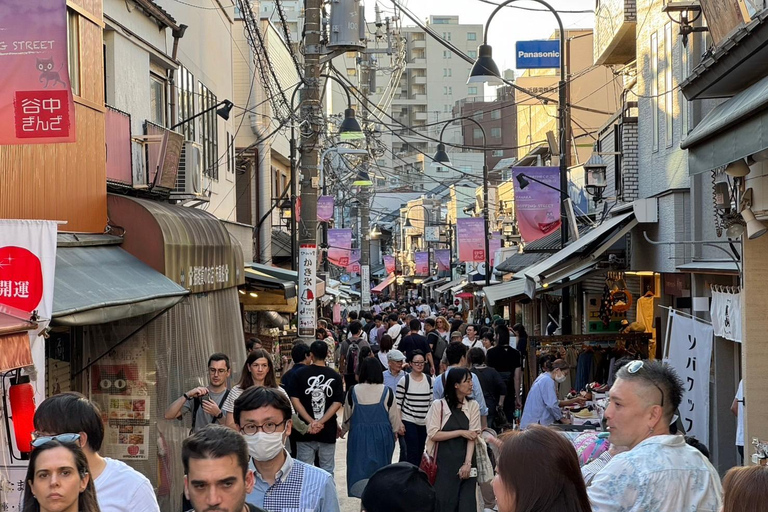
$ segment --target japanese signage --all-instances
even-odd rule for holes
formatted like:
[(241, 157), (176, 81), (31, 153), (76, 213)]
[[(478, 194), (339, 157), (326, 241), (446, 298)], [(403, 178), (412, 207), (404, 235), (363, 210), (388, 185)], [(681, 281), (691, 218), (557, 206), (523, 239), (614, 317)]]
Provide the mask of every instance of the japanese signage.
[(516, 46), (516, 67), (519, 69), (535, 69), (558, 68), (560, 65), (560, 44), (559, 40), (538, 40), (534, 41), (517, 41)]
[(351, 262), (352, 229), (329, 229), (327, 234), (328, 238), (328, 250), (327, 257), (332, 264), (342, 267), (347, 267)]
[(670, 311), (668, 319), (669, 344), (667, 357), (663, 360), (675, 369), (683, 384), (684, 392), (682, 401), (678, 410), (687, 436), (694, 436), (698, 439), (709, 439), (709, 394), (710, 366), (714, 332), (712, 325), (691, 317)]
[(415, 275), (420, 276), (429, 276), (429, 253), (425, 251), (421, 252), (418, 251), (414, 253), (415, 271)]
[(434, 251), (434, 256), (437, 263), (437, 268), (439, 273), (451, 271), (450, 270), (451, 249), (442, 249)]
[(315, 295), (316, 291), (315, 284), (316, 277), (317, 247), (313, 244), (302, 244), (299, 248), (299, 277), (298, 281), (299, 289), (298, 312), (298, 332), (299, 336), (303, 336), (314, 337), (316, 325), (316, 299)]
[(480, 262), (485, 260), (485, 235), (484, 219), (480, 217), (464, 218), (457, 219), (457, 226), (456, 230), (457, 236), (457, 244), (459, 248), (459, 261), (464, 262)]
[(395, 272), (396, 270), (396, 264), (394, 256), (388, 255), (384, 255), (383, 258), (386, 273), (391, 274)]
[(729, 340), (737, 342), (742, 342), (742, 325), (741, 321), (742, 311), (742, 295), (740, 292), (736, 293), (731, 293), (713, 289), (710, 310), (710, 314), (713, 324), (714, 334)]
[(334, 211), (334, 196), (319, 196), (317, 203), (317, 220), (321, 222), (326, 222), (330, 221), (333, 217)]
[(370, 269), (369, 265), (363, 265), (361, 268), (361, 300), (363, 309), (367, 309), (370, 307), (371, 299), (370, 273)]
[(23, 496), (26, 483), (25, 481), (27, 469), (26, 465), (22, 466), (4, 466), (0, 467), (0, 510), (3, 512), (21, 512), (23, 509)]
[[(560, 195), (559, 188), (560, 184), (559, 167), (512, 167), (515, 187), (515, 200), (514, 205), (520, 233), (523, 240), (527, 243), (537, 240), (558, 230), (561, 224), (560, 213)], [(524, 189), (519, 183), (526, 183)], [(535, 179), (543, 183), (536, 183)]]
[(66, 143), (75, 141), (74, 107), (68, 71), (67, 30), (66, 0), (4, 0), (0, 5), (0, 67), (3, 71), (0, 75), (0, 145)]

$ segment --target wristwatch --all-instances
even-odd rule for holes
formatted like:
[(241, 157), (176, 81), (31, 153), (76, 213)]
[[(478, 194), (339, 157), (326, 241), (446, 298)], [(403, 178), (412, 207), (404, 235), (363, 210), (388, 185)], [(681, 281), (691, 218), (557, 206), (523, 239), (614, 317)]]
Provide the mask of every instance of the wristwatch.
[(223, 418), (223, 411), (220, 411), (220, 412), (214, 419), (218, 420)]
[(187, 395), (186, 391), (184, 394), (183, 392), (183, 397), (187, 400), (191, 400), (191, 397)]

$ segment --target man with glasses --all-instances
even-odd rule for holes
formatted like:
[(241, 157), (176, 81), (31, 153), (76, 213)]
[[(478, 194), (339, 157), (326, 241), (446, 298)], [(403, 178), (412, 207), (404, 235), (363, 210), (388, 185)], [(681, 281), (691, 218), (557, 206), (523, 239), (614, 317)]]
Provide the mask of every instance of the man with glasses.
[(208, 387), (199, 386), (184, 393), (165, 410), (165, 419), (170, 420), (182, 418), (184, 412), (192, 412), (192, 423), (191, 434), (212, 423), (219, 423), (224, 424), (223, 420), (226, 413), (221, 409), (230, 392), (227, 386), (231, 371), (229, 357), (222, 353), (214, 353), (208, 359)]
[(628, 451), (616, 455), (594, 478), (588, 492), (593, 512), (627, 512), (679, 510), (716, 511), (720, 509), (722, 490), (718, 473), (700, 451), (688, 445), (682, 435), (672, 435), (669, 430), (676, 411), (680, 405), (684, 392), (683, 385), (674, 369), (658, 361), (632, 361), (617, 371), (616, 380), (610, 390), (610, 402), (604, 414), (611, 444), (626, 447)]
[(81, 447), (88, 461), (89, 473), (95, 487), (100, 512), (159, 512), (159, 508), (152, 485), (146, 477), (121, 461), (101, 456), (98, 452), (101, 448), (104, 437), (104, 427), (99, 407), (77, 392), (66, 392), (51, 397), (43, 401), (35, 412), (33, 437), (37, 443), (43, 444), (46, 438), (55, 438), (62, 442), (77, 442)]
[(237, 428), (244, 436), (256, 471), (253, 489), (246, 498), (247, 502), (270, 512), (282, 512), (286, 510), (311, 510), (315, 512), (339, 512), (339, 505), (333, 477), (326, 471), (293, 459), (285, 449), (285, 443), (291, 431), (291, 404), (283, 394), (275, 389), (263, 387), (252, 387), (247, 390), (235, 401), (233, 416)]

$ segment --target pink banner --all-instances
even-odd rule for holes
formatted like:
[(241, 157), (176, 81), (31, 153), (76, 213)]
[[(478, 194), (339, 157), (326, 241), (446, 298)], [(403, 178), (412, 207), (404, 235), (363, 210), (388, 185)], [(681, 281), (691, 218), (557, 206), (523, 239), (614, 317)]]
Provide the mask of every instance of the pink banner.
[(352, 249), (350, 257), (350, 264), (346, 268), (346, 273), (360, 273), (361, 269), (360, 263), (361, 253), (361, 249)]
[(396, 264), (394, 256), (386, 255), (383, 258), (386, 273), (391, 274), (395, 272), (396, 270)]
[(75, 142), (75, 113), (70, 81), (68, 74), (67, 11), (65, 0), (3, 0), (0, 4), (0, 86), (0, 145), (19, 144), (42, 144)]
[(502, 245), (502, 241), (501, 236), (499, 232), (493, 232), (489, 241), (489, 251), (490, 255), (489, 262), (492, 268), (494, 265), (495, 255), (496, 251), (500, 249)]
[(421, 252), (418, 251), (414, 253), (415, 271), (415, 275), (420, 276), (426, 276), (430, 275), (429, 266), (429, 253), (425, 251)]
[[(528, 243), (532, 242), (559, 230), (561, 222), (560, 217), (560, 180), (559, 167), (513, 167), (513, 180), (515, 187), (515, 200), (514, 204), (519, 229), (522, 239)], [(534, 181), (534, 178), (554, 188), (548, 187)], [(523, 189), (519, 185), (521, 181), (528, 184)]]
[(443, 249), (441, 250), (435, 250), (434, 253), (435, 259), (437, 262), (437, 268), (438, 272), (443, 272), (450, 271), (451, 249)]
[(322, 222), (326, 222), (330, 221), (333, 217), (334, 213), (334, 196), (319, 196), (317, 204), (317, 217), (318, 221)]
[(351, 260), (352, 229), (328, 229), (328, 251), (327, 256), (330, 262), (336, 266), (345, 267), (349, 265)]
[(459, 248), (459, 261), (464, 262), (481, 262), (485, 261), (485, 236), (484, 219), (480, 217), (464, 218), (457, 219), (457, 244)]

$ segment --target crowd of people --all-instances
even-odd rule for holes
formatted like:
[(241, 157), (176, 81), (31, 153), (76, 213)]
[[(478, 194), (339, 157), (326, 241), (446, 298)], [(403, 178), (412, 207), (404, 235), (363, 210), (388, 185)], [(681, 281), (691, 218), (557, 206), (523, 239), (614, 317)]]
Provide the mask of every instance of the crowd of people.
[[(493, 317), (482, 326), (467, 322), (461, 312), (422, 302), (385, 305), (368, 312), (350, 312), (342, 330), (325, 320), (318, 324), (316, 340), (309, 345), (299, 340), (293, 345), (290, 363), (278, 378), (275, 356), (253, 339), (238, 382), (230, 387), (232, 369), (227, 354), (211, 354), (208, 360), (208, 385), (186, 390), (166, 408), (165, 420), (173, 421), (188, 416), (192, 427), (181, 452), (184, 475), (185, 512), (284, 512), (290, 510), (339, 512), (339, 494), (360, 498), (362, 510), (396, 512), (602, 512), (691, 511), (758, 512), (768, 497), (768, 467), (732, 468), (721, 482), (702, 445), (675, 433), (674, 422), (684, 389), (673, 369), (657, 361), (632, 360), (618, 366), (604, 417), (606, 433), (595, 439), (588, 458), (571, 439), (550, 425), (563, 421), (561, 407), (581, 402), (559, 400), (554, 389), (569, 370), (562, 361), (546, 355), (538, 362), (540, 373), (524, 400), (521, 382), (528, 346), (524, 328)], [(71, 391), (50, 397), (38, 406), (34, 419), (35, 433), (24, 495), (23, 512), (157, 512), (159, 507), (150, 481), (125, 463), (99, 455), (104, 433), (101, 410), (83, 395)], [(336, 442), (346, 437), (346, 466), (336, 468)], [(346, 475), (347, 489), (338, 489), (335, 478), (341, 470)]]

